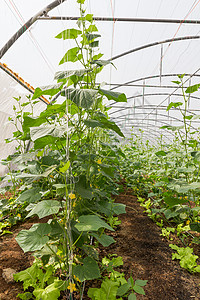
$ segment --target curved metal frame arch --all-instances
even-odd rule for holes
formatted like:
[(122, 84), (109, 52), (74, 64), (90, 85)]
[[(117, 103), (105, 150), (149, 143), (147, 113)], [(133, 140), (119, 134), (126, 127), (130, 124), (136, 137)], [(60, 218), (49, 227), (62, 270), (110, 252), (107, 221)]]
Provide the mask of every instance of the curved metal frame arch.
[[(139, 97), (154, 96), (171, 96), (167, 93), (145, 93), (143, 94), (136, 95), (128, 97), (127, 96), (127, 100), (129, 100), (134, 99)], [(173, 93), (172, 97), (173, 96), (177, 96), (180, 97), (178, 96), (182, 97), (184, 95), (180, 94)], [(190, 95), (190, 98), (196, 99), (200, 100), (200, 97), (198, 97)], [(110, 106), (105, 106), (108, 107), (114, 107), (112, 106), (116, 104), (119, 102), (113, 102), (115, 103), (111, 103)]]
[[(171, 141), (170, 137), (164, 134), (165, 133), (160, 133), (160, 134), (156, 131), (154, 129), (155, 127), (159, 128), (160, 127), (150, 124), (149, 125), (145, 124), (148, 126), (143, 126), (142, 128), (136, 124), (137, 125), (134, 125), (128, 126), (134, 129), (138, 129), (136, 130), (139, 131), (139, 129), (147, 131), (152, 135), (155, 137), (158, 137), (156, 138), (160, 137), (161, 134), (165, 139), (166, 139), (170, 141)], [(122, 127), (123, 130), (126, 130), (127, 133), (128, 129), (129, 128)], [(175, 135), (171, 133), (171, 134), (174, 138)], [(129, 130), (128, 134), (130, 135), (131, 133)], [(152, 128), (152, 129), (149, 128), (153, 127)]]
[[(165, 138), (170, 141), (171, 141), (169, 137), (163, 135), (162, 132), (159, 136), (159, 133), (158, 135), (154, 134), (158, 132), (155, 132), (155, 133), (149, 130), (147, 129), (149, 128), (142, 128), (144, 129), (138, 128), (135, 126), (133, 126), (133, 129), (137, 129), (138, 132), (140, 130), (138, 129), (145, 130), (145, 133), (145, 134), (148, 138), (150, 140), (154, 143), (155, 141), (153, 137), (151, 137), (148, 133), (149, 133), (151, 133), (151, 136), (152, 134), (155, 138), (159, 138), (160, 136), (161, 135), (165, 136), (163, 137)], [(132, 132), (127, 132), (128, 130), (127, 128), (123, 128), (121, 129), (126, 131), (127, 135), (130, 135), (134, 133)], [(147, 133), (146, 132), (149, 132)]]
[[(156, 120), (156, 122), (169, 126), (169, 124), (160, 120)], [(155, 119), (148, 119), (148, 121), (154, 121), (155, 123)], [(122, 120), (123, 121), (120, 120), (115, 123), (119, 122), (117, 123), (124, 121)], [(138, 118), (137, 120), (143, 120), (139, 118)], [(158, 127), (156, 124), (153, 126)], [(168, 132), (172, 134), (172, 132), (170, 131)], [(137, 119), (133, 119), (134, 121)], [(129, 124), (128, 126), (125, 127), (129, 127)], [(132, 125), (130, 125), (130, 126), (134, 126)]]
[[(139, 130), (142, 130), (142, 135), (143, 134), (145, 134), (148, 138), (148, 139), (153, 141), (154, 144), (156, 138), (159, 138), (162, 136), (163, 136), (163, 138), (170, 141), (171, 143), (171, 139), (170, 138), (165, 136), (161, 133), (157, 135), (153, 133), (152, 133), (151, 129), (146, 128), (142, 128), (142, 129), (140, 128), (135, 126), (132, 128), (138, 132), (138, 133), (140, 132), (141, 134), (141, 131)], [(151, 137), (150, 136), (149, 134), (153, 135), (155, 138)], [(134, 132), (132, 133), (129, 134), (136, 134), (137, 136), (137, 133)]]
[[(119, 84), (115, 87), (111, 88), (111, 90), (113, 90), (122, 86), (125, 84), (126, 86), (126, 84), (130, 84), (136, 82), (144, 80), (153, 79), (163, 77), (172, 77), (180, 75), (181, 74), (176, 74), (172, 73), (174, 74), (162, 74), (149, 76), (143, 77), (136, 79), (126, 82), (123, 84)], [(200, 77), (200, 74), (194, 74), (193, 77)], [(188, 77), (186, 76), (190, 76), (193, 74), (186, 73), (185, 76)], [(175, 89), (178, 86), (174, 86)]]
[(187, 40), (194, 39), (199, 39), (200, 37), (200, 36), (187, 36), (185, 37), (173, 38), (165, 40), (152, 43), (147, 44), (130, 50), (122, 53), (113, 57), (108, 60), (111, 61), (112, 61), (127, 55), (132, 53), (135, 52), (148, 48), (162, 44), (172, 42)]
[[(179, 119), (178, 118), (166, 115), (157, 113), (156, 114), (154, 113), (152, 114), (151, 115), (151, 116), (155, 115), (156, 116), (160, 116), (172, 119), (173, 120), (175, 120), (179, 122), (184, 123), (184, 121)], [(125, 116), (120, 116), (112, 118), (113, 119), (117, 118), (120, 119), (127, 117)], [(137, 113), (133, 114), (133, 116), (136, 115), (145, 115), (145, 113)], [(189, 125), (190, 127), (196, 130), (196, 128), (194, 126), (190, 125)], [(155, 119), (154, 121), (156, 122), (160, 120)], [(128, 118), (128, 120), (134, 120), (136, 119), (132, 119)], [(151, 119), (146, 119), (146, 121), (150, 120)], [(200, 123), (200, 119), (199, 122), (195, 122), (198, 123)], [(186, 123), (188, 126), (187, 122)]]

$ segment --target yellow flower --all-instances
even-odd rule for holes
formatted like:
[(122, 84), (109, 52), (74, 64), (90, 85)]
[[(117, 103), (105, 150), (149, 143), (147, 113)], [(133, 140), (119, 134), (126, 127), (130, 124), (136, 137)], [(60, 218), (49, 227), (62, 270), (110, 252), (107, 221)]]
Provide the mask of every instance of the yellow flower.
[(99, 164), (103, 164), (102, 163), (101, 159), (98, 159), (97, 163)]
[(187, 220), (186, 223), (187, 226), (190, 222), (190, 220)]
[(48, 175), (52, 178), (54, 178), (53, 175)]
[(81, 282), (79, 278), (74, 275), (74, 279), (79, 282)]
[(98, 172), (100, 172), (100, 169), (98, 169)]
[(18, 212), (17, 217), (21, 218), (21, 216)]
[(70, 192), (69, 197), (71, 200), (72, 200), (76, 198), (75, 194), (71, 193)]
[(72, 292), (77, 290), (75, 286), (76, 285), (70, 282), (67, 288), (68, 290), (69, 288), (70, 292), (71, 294)]

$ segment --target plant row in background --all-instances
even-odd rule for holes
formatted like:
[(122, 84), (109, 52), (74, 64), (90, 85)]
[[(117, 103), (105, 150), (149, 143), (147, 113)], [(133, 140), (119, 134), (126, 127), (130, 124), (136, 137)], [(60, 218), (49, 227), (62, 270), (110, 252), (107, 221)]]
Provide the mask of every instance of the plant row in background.
[[(114, 269), (123, 264), (121, 257), (104, 257), (100, 262), (98, 248), (100, 244), (106, 248), (116, 241), (109, 234), (119, 222), (117, 216), (125, 212), (125, 206), (119, 203), (115, 203), (111, 196), (120, 193), (120, 182), (119, 161), (124, 155), (120, 148), (116, 146), (117, 136), (123, 137), (121, 130), (114, 122), (110, 121), (104, 103), (104, 99), (120, 102), (126, 102), (126, 96), (122, 93), (116, 93), (105, 90), (96, 85), (96, 76), (110, 62), (101, 59), (103, 55), (98, 50), (100, 36), (91, 14), (86, 14), (83, 5), (85, 0), (76, 0), (80, 7), (80, 17), (76, 28), (66, 29), (55, 38), (73, 41), (74, 47), (68, 50), (59, 63), (63, 64), (69, 62), (79, 63), (80, 69), (57, 72), (54, 78), (58, 81), (56, 85), (36, 89), (33, 98), (22, 104), (21, 99), (17, 99), (14, 107), (15, 117), (9, 120), (17, 127), (12, 139), (6, 142), (14, 141), (18, 143), (17, 152), (3, 162), (9, 167), (9, 173), (4, 177), (3, 181), (12, 183), (13, 193), (13, 199), (2, 199), (0, 203), (2, 219), (7, 220), (7, 225), (16, 223), (20, 218), (28, 218), (36, 215), (44, 221), (35, 224), (28, 230), (21, 230), (16, 239), (24, 252), (32, 252), (35, 260), (31, 267), (13, 276), (15, 280), (23, 282), (25, 293), (18, 295), (22, 299), (58, 299), (62, 293), (69, 299), (74, 299), (74, 295), (79, 294), (79, 298), (83, 299), (85, 284), (86, 280), (102, 279), (101, 285), (97, 288), (90, 288), (87, 295), (92, 299), (121, 299), (127, 296), (129, 300), (136, 299), (136, 294), (144, 294), (143, 288), (147, 281), (139, 280), (134, 281), (132, 277), (126, 280), (123, 274)], [(42, 94), (51, 96), (52, 102), (39, 116), (34, 117), (34, 105)], [(26, 112), (25, 108), (31, 105), (31, 112)], [(59, 94), (59, 103), (53, 97)]]
[(184, 247), (179, 247), (176, 245), (169, 245), (179, 253), (173, 254), (173, 259), (179, 259), (181, 266), (187, 269), (191, 272), (200, 272), (200, 267), (196, 261), (198, 257), (193, 254), (193, 248), (185, 246), (200, 245), (200, 240), (199, 236), (200, 230), (200, 145), (198, 130), (194, 130), (193, 121), (200, 117), (189, 112), (188, 106), (190, 94), (198, 90), (199, 86), (198, 84), (188, 87), (187, 89), (183, 88), (183, 81), (184, 75), (180, 75), (176, 84), (181, 86), (183, 95), (179, 102), (171, 102), (166, 110), (168, 111), (173, 108), (179, 110), (182, 116), (183, 125), (178, 127), (172, 126), (165, 126), (160, 128), (169, 130), (174, 133), (174, 138), (171, 144), (164, 144), (161, 137), (156, 145), (150, 145), (148, 141), (144, 142), (141, 138), (133, 135), (129, 145), (125, 146), (124, 152), (126, 157), (122, 159), (121, 171), (127, 182), (129, 187), (133, 188), (135, 192), (139, 197), (141, 204), (145, 209), (148, 214), (162, 229), (162, 235), (169, 239), (173, 240), (172, 236), (174, 232), (181, 240)]

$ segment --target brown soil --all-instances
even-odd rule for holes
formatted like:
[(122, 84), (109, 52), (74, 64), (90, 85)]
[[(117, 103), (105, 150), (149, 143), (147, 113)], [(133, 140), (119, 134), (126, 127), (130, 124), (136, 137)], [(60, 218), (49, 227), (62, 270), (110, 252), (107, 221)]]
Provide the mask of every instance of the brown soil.
[[(116, 202), (120, 202), (127, 205), (126, 214), (120, 216), (122, 223), (114, 233), (112, 234), (116, 241), (116, 243), (107, 248), (101, 249), (101, 256), (109, 255), (107, 253), (114, 253), (123, 257), (124, 265), (121, 269), (126, 275), (127, 279), (132, 273), (133, 279), (138, 279), (149, 280), (145, 288), (146, 296), (137, 296), (138, 300), (142, 299), (157, 300), (187, 300), (192, 299), (196, 300), (200, 299), (200, 276), (190, 274), (179, 266), (179, 262), (171, 260), (172, 250), (168, 246), (170, 242), (166, 239), (160, 236), (160, 230), (150, 218), (145, 214), (137, 201), (136, 197), (127, 192), (116, 197)], [(12, 236), (5, 236), (0, 241), (0, 300), (12, 300), (17, 299), (17, 294), (23, 291), (21, 284), (15, 283), (6, 283), (2, 276), (2, 270), (6, 268), (13, 268), (18, 272), (30, 266), (33, 259), (30, 254), (24, 254), (15, 240), (16, 236), (21, 229), (29, 229), (34, 223), (39, 221), (35, 218), (23, 224), (14, 228)], [(86, 295), (83, 299), (89, 299)]]

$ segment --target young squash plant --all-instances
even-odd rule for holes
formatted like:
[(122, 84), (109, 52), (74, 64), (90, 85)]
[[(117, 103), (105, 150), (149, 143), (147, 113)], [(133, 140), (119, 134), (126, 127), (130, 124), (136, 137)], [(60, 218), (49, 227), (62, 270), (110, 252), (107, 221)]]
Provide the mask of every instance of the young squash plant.
[[(23, 281), (25, 290), (31, 286), (34, 291), (30, 296), (30, 291), (18, 296), (22, 299), (26, 297), (33, 297), (37, 299), (58, 299), (62, 290), (69, 299), (73, 299), (73, 293), (79, 291), (82, 300), (86, 280), (96, 279), (101, 277), (98, 258), (98, 252), (94, 245), (93, 240), (107, 247), (116, 241), (108, 233), (113, 230), (113, 216), (125, 213), (125, 206), (113, 201), (110, 194), (117, 194), (118, 183), (120, 179), (119, 168), (120, 157), (125, 156), (116, 145), (112, 137), (113, 133), (123, 138), (123, 134), (120, 129), (113, 121), (109, 120), (103, 99), (121, 102), (127, 102), (125, 94), (102, 89), (96, 85), (97, 74), (111, 62), (100, 59), (104, 56), (97, 51), (99, 44), (99, 34), (91, 14), (85, 14), (84, 0), (76, 0), (80, 7), (80, 17), (77, 24), (78, 28), (67, 29), (58, 34), (55, 38), (74, 41), (74, 47), (68, 50), (61, 60), (60, 65), (72, 62), (80, 65), (81, 69), (57, 72), (55, 76), (57, 83), (51, 86), (36, 88), (32, 101), (43, 95), (50, 96), (52, 102), (37, 118), (23, 113), (22, 131), (24, 135), (17, 137), (32, 146), (28, 153), (20, 153), (17, 157), (21, 172), (13, 174), (15, 181), (22, 184), (20, 194), (15, 202), (26, 206), (27, 218), (37, 215), (39, 219), (46, 218), (47, 222), (34, 224), (29, 230), (21, 230), (16, 239), (24, 252), (32, 252), (37, 259), (32, 267), (15, 275), (16, 281)], [(33, 272), (34, 278), (34, 286), (27, 278), (29, 271)], [(55, 102), (58, 97), (59, 102)]]

